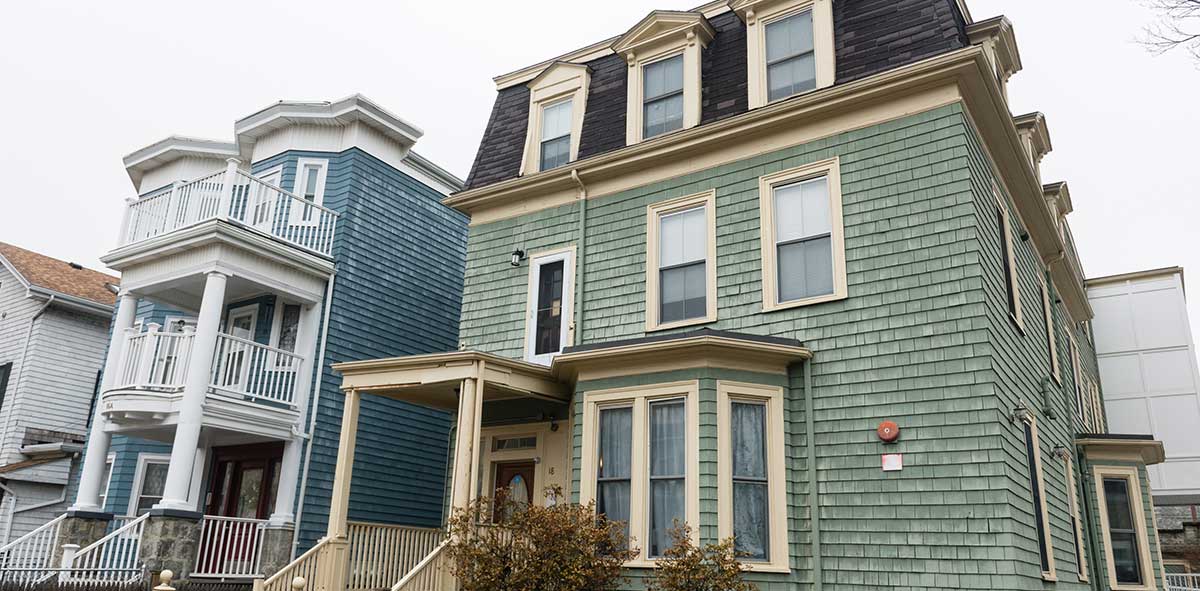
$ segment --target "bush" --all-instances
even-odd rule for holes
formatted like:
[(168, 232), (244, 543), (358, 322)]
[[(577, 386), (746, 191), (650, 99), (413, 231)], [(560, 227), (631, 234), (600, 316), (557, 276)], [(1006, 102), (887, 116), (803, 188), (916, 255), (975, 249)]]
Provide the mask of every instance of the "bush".
[(651, 591), (755, 591), (755, 585), (742, 579), (742, 567), (738, 560), (738, 554), (735, 550), (734, 539), (730, 537), (716, 544), (709, 544), (699, 548), (691, 540), (691, 527), (677, 522), (670, 533), (674, 542), (659, 560), (650, 584)]
[[(457, 578), (462, 591), (603, 591), (616, 588), (624, 579), (620, 566), (637, 553), (629, 548), (623, 525), (595, 514), (594, 504), (581, 505), (562, 502), (560, 489), (552, 489), (547, 493), (555, 502), (552, 506), (520, 505), (499, 498), (495, 503), (486, 498), (478, 499), (465, 509), (456, 509), (449, 522), (451, 540), (447, 550), (452, 574)], [(497, 507), (497, 518), (493, 524), (493, 506)]]

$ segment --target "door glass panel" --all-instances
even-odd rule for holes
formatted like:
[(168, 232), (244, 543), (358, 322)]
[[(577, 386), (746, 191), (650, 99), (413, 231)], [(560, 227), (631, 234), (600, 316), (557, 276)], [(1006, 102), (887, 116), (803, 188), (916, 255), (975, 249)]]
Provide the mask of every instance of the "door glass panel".
[(262, 493), (262, 488), (264, 476), (264, 468), (258, 467), (243, 469), (241, 476), (237, 494), (235, 516), (243, 518), (257, 518), (259, 505)]

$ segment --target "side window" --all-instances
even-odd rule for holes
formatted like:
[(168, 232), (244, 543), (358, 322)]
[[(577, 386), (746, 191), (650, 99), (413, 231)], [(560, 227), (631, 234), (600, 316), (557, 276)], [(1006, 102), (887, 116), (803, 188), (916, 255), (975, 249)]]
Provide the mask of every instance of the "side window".
[(139, 463), (134, 485), (134, 494), (131, 500), (130, 515), (141, 515), (147, 512), (162, 499), (168, 470), (169, 456), (153, 456), (144, 454), (139, 457)]
[[(326, 179), (328, 168), (328, 159), (300, 158), (297, 163), (294, 193), (301, 197), (304, 201), (318, 205), (323, 205)], [(318, 222), (321, 216), (314, 207), (297, 207), (291, 211), (291, 224), (314, 224)]]
[(566, 248), (530, 256), (530, 272), (527, 296), (526, 338), (526, 360), (546, 365), (569, 344), (570, 327), (573, 311), (574, 248)]
[(1136, 467), (1099, 466), (1094, 469), (1106, 557), (1108, 562), (1108, 575), (1111, 588), (1139, 586), (1152, 586), (1154, 576), (1149, 546), (1146, 536), (1146, 524), (1141, 495), (1141, 479)]
[(549, 170), (563, 165), (569, 162), (570, 156), (572, 121), (572, 100), (568, 99), (543, 108), (541, 121), (542, 125), (540, 145), (540, 170)]
[(0, 408), (3, 408), (7, 392), (12, 369), (14, 363), (11, 362), (0, 365)]
[(684, 58), (681, 54), (643, 66), (643, 140), (682, 128), (684, 115)]
[(995, 212), (1000, 248), (1004, 293), (1006, 300), (1007, 311), (1022, 331), (1023, 329), (1015, 253), (1012, 237), (1012, 229), (1006, 205), (998, 189), (994, 189), (994, 195), (997, 201)]
[(1055, 576), (1055, 569), (1053, 549), (1050, 537), (1047, 506), (1046, 502), (1040, 450), (1036, 420), (1031, 416), (1023, 420), (1027, 461), (1029, 468), (1030, 491), (1033, 504), (1034, 521), (1038, 538), (1038, 548), (1043, 578), (1052, 580)]

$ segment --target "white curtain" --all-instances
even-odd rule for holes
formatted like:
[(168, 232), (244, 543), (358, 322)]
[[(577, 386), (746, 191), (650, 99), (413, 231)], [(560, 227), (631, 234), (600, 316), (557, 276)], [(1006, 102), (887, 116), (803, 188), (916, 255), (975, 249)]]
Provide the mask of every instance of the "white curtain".
[(630, 505), (631, 447), (632, 409), (628, 407), (601, 410), (599, 417), (599, 461), (597, 495), (597, 510), (612, 520), (625, 522), (628, 526)]
[(685, 483), (686, 471), (685, 402), (681, 399), (650, 403), (650, 505), (649, 556), (661, 556), (671, 545), (670, 531), (676, 520), (682, 523), (685, 518)]
[(769, 530), (765, 435), (765, 405), (749, 403), (732, 403), (731, 408), (731, 425), (733, 492), (733, 521), (736, 550), (749, 554), (747, 558), (764, 560), (768, 559), (768, 534)]

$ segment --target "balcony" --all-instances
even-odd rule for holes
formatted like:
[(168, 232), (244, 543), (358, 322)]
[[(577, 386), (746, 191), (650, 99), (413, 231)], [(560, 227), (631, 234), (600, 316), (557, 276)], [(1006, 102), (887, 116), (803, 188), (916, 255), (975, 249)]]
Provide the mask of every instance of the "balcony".
[(189, 327), (182, 332), (163, 332), (153, 323), (145, 333), (129, 328), (121, 344), (122, 350), (114, 379), (102, 395), (103, 410), (118, 431), (144, 429), (171, 424), (182, 396), (189, 365), (200, 361), (207, 364), (209, 380), (206, 402), (205, 423), (218, 428), (268, 437), (279, 437), (288, 433), (299, 412), (297, 397), (300, 373), (304, 363), (304, 356), (224, 333), (218, 333), (216, 350), (212, 359), (203, 361), (191, 358), (195, 336)]
[(220, 220), (262, 233), (303, 250), (327, 257), (331, 256), (338, 214), (237, 169), (234, 163), (227, 170), (164, 188), (128, 203), (119, 239), (119, 247), (141, 243), (209, 220)]

